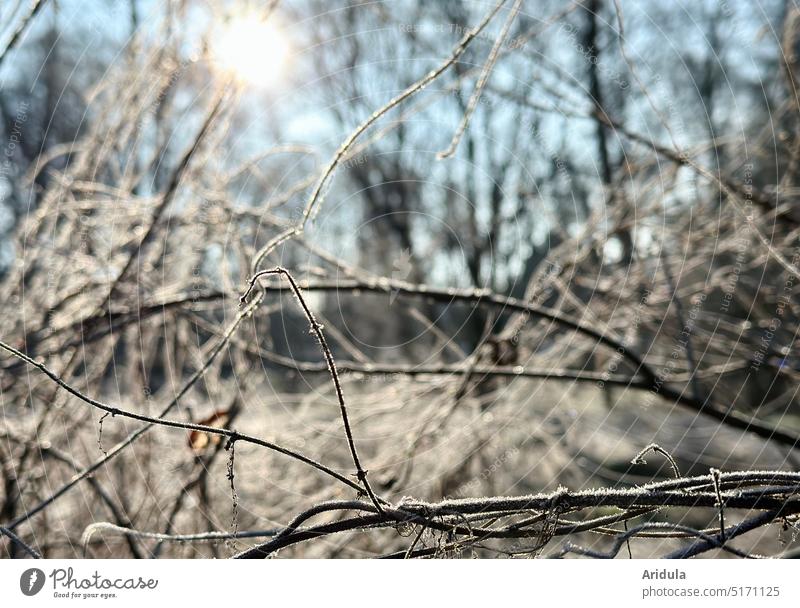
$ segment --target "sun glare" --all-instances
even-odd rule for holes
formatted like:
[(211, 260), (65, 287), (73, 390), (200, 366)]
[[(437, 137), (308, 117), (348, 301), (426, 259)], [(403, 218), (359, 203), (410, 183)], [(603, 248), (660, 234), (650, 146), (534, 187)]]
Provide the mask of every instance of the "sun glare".
[(213, 51), (214, 57), (220, 68), (251, 84), (262, 87), (273, 85), (279, 81), (284, 72), (291, 47), (286, 37), (274, 23), (256, 18), (241, 17), (233, 20), (219, 33)]

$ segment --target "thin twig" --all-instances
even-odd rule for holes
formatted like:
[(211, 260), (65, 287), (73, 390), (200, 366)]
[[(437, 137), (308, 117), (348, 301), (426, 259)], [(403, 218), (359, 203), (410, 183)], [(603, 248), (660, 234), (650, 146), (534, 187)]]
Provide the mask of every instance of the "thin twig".
[(522, 4), (522, 0), (516, 0), (512, 7), (500, 33), (496, 39), (472, 93), (461, 121), (451, 140), (447, 149), (437, 154), (437, 159), (441, 160), (451, 157), (455, 152), (468, 126), (474, 112), (477, 107), (486, 84), (493, 70), (499, 56), (500, 51), (505, 41)]
[(466, 50), (472, 41), (480, 34), (506, 2), (508, 0), (500, 0), (484, 17), (478, 25), (466, 32), (447, 60), (385, 104), (357, 127), (341, 145), (321, 175), (303, 210), (300, 220), (293, 226), (288, 228), (272, 239), (255, 254), (251, 266), (251, 273), (255, 276), (262, 260), (277, 247), (289, 239), (302, 234), (308, 221), (316, 214), (317, 207), (321, 205), (324, 199), (323, 190), (339, 163), (360, 136), (385, 114), (425, 88), (453, 65)]
[(21, 548), (32, 557), (35, 559), (41, 559), (42, 557), (40, 553), (26, 543), (11, 530), (3, 526), (0, 526), (0, 534), (1, 534), (7, 537), (15, 544)]
[(378, 512), (382, 512), (381, 502), (375, 494), (367, 479), (367, 471), (363, 469), (358, 454), (350, 424), (342, 388), (335, 362), (320, 325), (305, 300), (300, 289), (291, 274), (284, 268), (278, 267), (273, 269), (261, 271), (255, 274), (251, 279), (246, 293), (241, 296), (240, 303), (244, 305), (251, 291), (258, 280), (261, 276), (276, 275), (283, 276), (288, 282), (310, 326), (318, 341), (331, 376), (339, 404), (341, 416), (349, 448), (356, 470), (356, 477), (363, 485), (370, 499)]
[(675, 478), (679, 479), (681, 476), (679, 469), (676, 462), (670, 453), (657, 444), (651, 443), (640, 451), (631, 461), (632, 464), (645, 464), (644, 455), (650, 451), (658, 453), (664, 456), (669, 462), (673, 470)]

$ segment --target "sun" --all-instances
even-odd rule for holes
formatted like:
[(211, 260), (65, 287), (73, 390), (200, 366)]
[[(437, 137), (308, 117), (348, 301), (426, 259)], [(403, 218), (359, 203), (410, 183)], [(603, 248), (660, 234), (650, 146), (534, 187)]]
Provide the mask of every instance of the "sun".
[(244, 16), (233, 19), (223, 27), (216, 37), (212, 50), (214, 60), (220, 69), (230, 73), (241, 80), (259, 87), (266, 87), (276, 84), (284, 74), (290, 51), (289, 41), (277, 25), (270, 21), (266, 21), (254, 16)]

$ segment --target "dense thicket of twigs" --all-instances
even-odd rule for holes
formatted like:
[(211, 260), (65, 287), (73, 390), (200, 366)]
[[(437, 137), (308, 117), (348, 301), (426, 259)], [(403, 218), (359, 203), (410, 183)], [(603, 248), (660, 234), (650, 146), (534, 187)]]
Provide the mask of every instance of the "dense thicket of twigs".
[[(574, 556), (597, 557), (785, 556), (795, 552), (800, 500), (797, 330), (800, 317), (800, 216), (795, 208), (800, 155), (793, 8), (786, 8), (783, 35), (774, 40), (778, 102), (739, 140), (714, 134), (689, 147), (629, 45), (622, 4), (590, 2), (561, 5), (544, 17), (525, 1), (470, 6), (469, 20), (436, 62), (411, 63), (408, 80), (352, 119), (331, 153), (304, 144), (280, 143), (242, 161), (230, 151), (242, 129), (242, 86), (180, 56), (180, 44), (150, 48), (133, 38), (120, 60), (85, 93), (90, 111), (75, 140), (48, 146), (13, 182), (29, 201), (13, 231), (14, 255), (0, 283), (0, 465), (0, 550), (5, 556), (224, 557), (308, 556), (341, 557)], [(414, 118), (456, 97), (456, 121), (442, 119), (434, 164), (464, 152), (478, 158), (473, 131), (488, 127), (487, 112), (508, 113), (517, 127), (498, 148), (511, 150), (520, 131), (538, 149), (543, 145), (526, 112), (557, 112), (569, 128), (600, 148), (590, 193), (577, 178), (556, 211), (536, 202), (559, 194), (517, 178), (515, 221), (550, 214), (545, 247), (519, 265), (520, 243), (506, 244), (504, 183), (493, 189), (493, 218), (484, 236), (476, 216), (463, 228), (458, 196), (445, 202), (452, 225), (424, 228), (464, 252), (470, 281), (448, 283), (424, 268), (412, 229), (397, 223), (403, 204), (427, 193), (413, 184), (429, 175), (392, 175), (379, 153), (372, 168), (365, 156), (386, 143), (403, 153)], [(554, 70), (525, 84), (552, 97), (550, 108), (491, 79), (507, 60), (544, 61), (525, 44), (557, 28), (590, 43), (601, 35), (638, 103), (653, 110), (647, 130), (601, 101), (610, 73), (589, 60), (583, 110), (552, 83), (572, 77)], [(397, 201), (366, 218), (395, 217), (389, 231), (362, 236), (346, 218), (343, 238), (357, 239), (365, 257), (347, 257), (312, 229), (331, 205), (347, 217), (347, 183), (363, 197)], [(551, 185), (579, 163), (550, 150)], [(581, 221), (567, 225), (563, 209), (572, 204)], [(40, 1), (14, 31), (42, 14)], [(14, 33), (3, 56), (13, 53), (22, 34)], [(372, 181), (389, 189), (374, 195)]]

